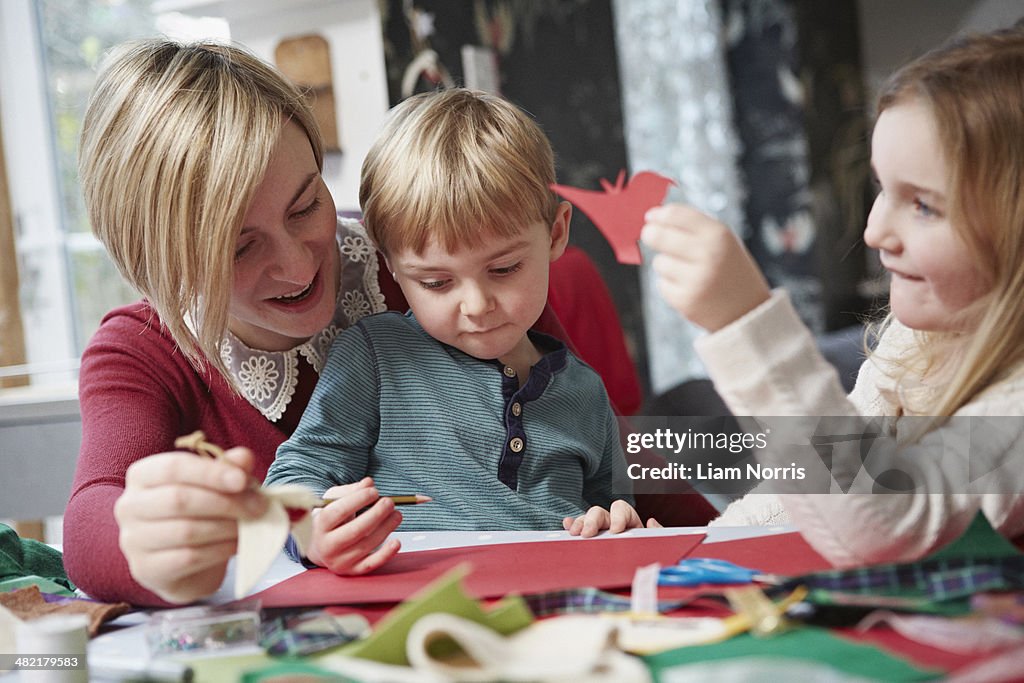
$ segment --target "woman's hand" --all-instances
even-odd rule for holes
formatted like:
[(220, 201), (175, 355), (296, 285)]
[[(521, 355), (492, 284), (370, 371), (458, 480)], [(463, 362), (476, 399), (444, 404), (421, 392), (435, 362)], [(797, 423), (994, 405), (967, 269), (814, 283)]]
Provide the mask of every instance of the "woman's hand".
[[(598, 534), (601, 530), (607, 529), (612, 533), (619, 533), (627, 529), (636, 528), (643, 528), (643, 524), (638, 513), (630, 504), (623, 500), (614, 500), (609, 511), (599, 506), (593, 506), (583, 515), (579, 517), (564, 517), (563, 522), (563, 528), (573, 536), (592, 537)], [(661, 524), (652, 518), (647, 521), (647, 528), (661, 528)]]
[(670, 204), (650, 209), (645, 215), (646, 223), (641, 234), (643, 243), (660, 253), (652, 261), (652, 268), (658, 277), (657, 288), (670, 305), (692, 322), (712, 332), (717, 331), (755, 308), (770, 297), (769, 284), (749, 253), (736, 236), (723, 224), (686, 205)]
[(390, 498), (380, 496), (371, 478), (367, 477), (357, 483), (334, 487), (325, 492), (324, 498), (335, 499), (322, 509), (314, 510), (312, 542), (306, 556), (310, 561), (340, 575), (357, 575), (371, 572), (382, 566), (396, 554), (400, 547), (399, 541), (386, 537), (400, 525), (402, 516)]
[(169, 452), (146, 457), (132, 464), (126, 472), (124, 491), (114, 506), (114, 514), (120, 528), (119, 545), (127, 560), (130, 572), (138, 583), (168, 602), (187, 603), (206, 597), (215, 592), (222, 583), (229, 558), (236, 553), (238, 518), (259, 516), (265, 511), (266, 501), (258, 491), (258, 484), (251, 475), (254, 462), (252, 452), (244, 447), (228, 450), (224, 459), (212, 460), (184, 452)]

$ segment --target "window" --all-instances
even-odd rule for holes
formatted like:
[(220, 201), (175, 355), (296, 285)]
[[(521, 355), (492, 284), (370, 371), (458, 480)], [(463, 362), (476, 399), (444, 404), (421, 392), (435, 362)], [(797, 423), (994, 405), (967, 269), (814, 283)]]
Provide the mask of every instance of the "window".
[[(173, 12), (158, 12), (154, 0), (5, 0), (0, 3), (0, 107), (20, 291), (20, 312), (26, 345), (25, 363), (0, 368), (0, 378), (25, 375), (35, 384), (66, 384), (74, 381), (80, 354), (107, 309), (139, 298), (122, 280), (91, 231), (77, 181), (77, 149), (81, 120), (98, 64), (107, 48), (126, 40), (162, 34), (181, 39), (210, 38), (229, 39), (224, 19), (186, 16)], [(0, 319), (0, 341), (3, 337), (3, 325)]]

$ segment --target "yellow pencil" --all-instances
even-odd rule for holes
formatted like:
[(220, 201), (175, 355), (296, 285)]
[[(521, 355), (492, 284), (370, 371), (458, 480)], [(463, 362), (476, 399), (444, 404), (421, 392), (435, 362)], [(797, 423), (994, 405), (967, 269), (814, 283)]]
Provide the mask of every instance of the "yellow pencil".
[[(389, 498), (393, 501), (395, 505), (412, 505), (430, 502), (433, 500), (431, 497), (420, 494), (399, 494), (397, 495), (382, 495), (381, 498)], [(315, 502), (314, 507), (324, 507), (338, 498), (325, 498)]]

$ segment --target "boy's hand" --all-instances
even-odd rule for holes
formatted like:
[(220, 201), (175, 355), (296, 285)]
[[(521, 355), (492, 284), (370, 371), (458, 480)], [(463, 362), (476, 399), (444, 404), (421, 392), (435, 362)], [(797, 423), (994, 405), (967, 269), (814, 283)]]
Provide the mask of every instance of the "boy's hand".
[(769, 284), (749, 253), (736, 236), (723, 224), (689, 206), (678, 204), (671, 204), (650, 209), (645, 215), (646, 221), (640, 239), (659, 254), (652, 260), (652, 267), (658, 277), (657, 288), (670, 305), (692, 322), (712, 332), (719, 330), (755, 308), (770, 297)]
[(387, 539), (388, 535), (398, 527), (403, 517), (390, 498), (381, 498), (370, 477), (354, 484), (334, 487), (325, 492), (325, 497), (336, 499), (323, 508), (314, 510), (313, 533), (307, 557), (310, 561), (339, 575), (358, 575), (371, 572), (382, 566), (398, 552), (401, 544), (395, 539)]
[[(563, 520), (563, 528), (573, 536), (592, 537), (606, 529), (613, 533), (619, 533), (627, 529), (636, 528), (643, 528), (643, 524), (638, 513), (630, 504), (623, 500), (617, 500), (612, 503), (610, 511), (598, 506), (591, 507), (586, 514), (576, 518), (566, 516)], [(647, 528), (659, 528), (662, 526), (652, 517), (647, 524)]]

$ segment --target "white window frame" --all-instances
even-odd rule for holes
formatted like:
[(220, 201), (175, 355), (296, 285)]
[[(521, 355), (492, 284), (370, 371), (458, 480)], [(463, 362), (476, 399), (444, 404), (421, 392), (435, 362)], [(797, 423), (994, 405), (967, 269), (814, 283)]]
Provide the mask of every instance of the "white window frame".
[[(58, 168), (52, 128), (52, 117), (37, 0), (0, 0), (0, 109), (20, 280), (20, 307), (26, 343), (26, 365), (0, 369), (0, 376), (28, 375), (32, 385), (56, 385), (74, 390), (79, 362), (71, 261), (74, 254), (104, 249), (92, 234), (65, 229)], [(389, 108), (379, 11), (373, 0), (209, 0), (156, 0), (151, 7), (156, 15), (190, 17), (193, 21), (219, 15), (231, 26), (231, 37), (271, 62), (273, 47), (284, 36), (321, 33), (332, 43), (332, 65), (339, 107), (342, 153), (326, 159), (325, 178), (340, 209), (357, 208), (359, 167)], [(160, 28), (172, 36), (176, 31)]]
[[(67, 259), (67, 238), (63, 225), (49, 105), (43, 64), (37, 12), (33, 0), (4, 0), (0, 5), (0, 113), (2, 117), (3, 141), (21, 282), (21, 314), (25, 334), (27, 364), (41, 372), (31, 374), (33, 383), (58, 384), (73, 382), (78, 364)], [(25, 277), (37, 277), (45, 285), (33, 288), (36, 300), (26, 301)], [(39, 267), (38, 271), (26, 272), (22, 265), (31, 261)]]

